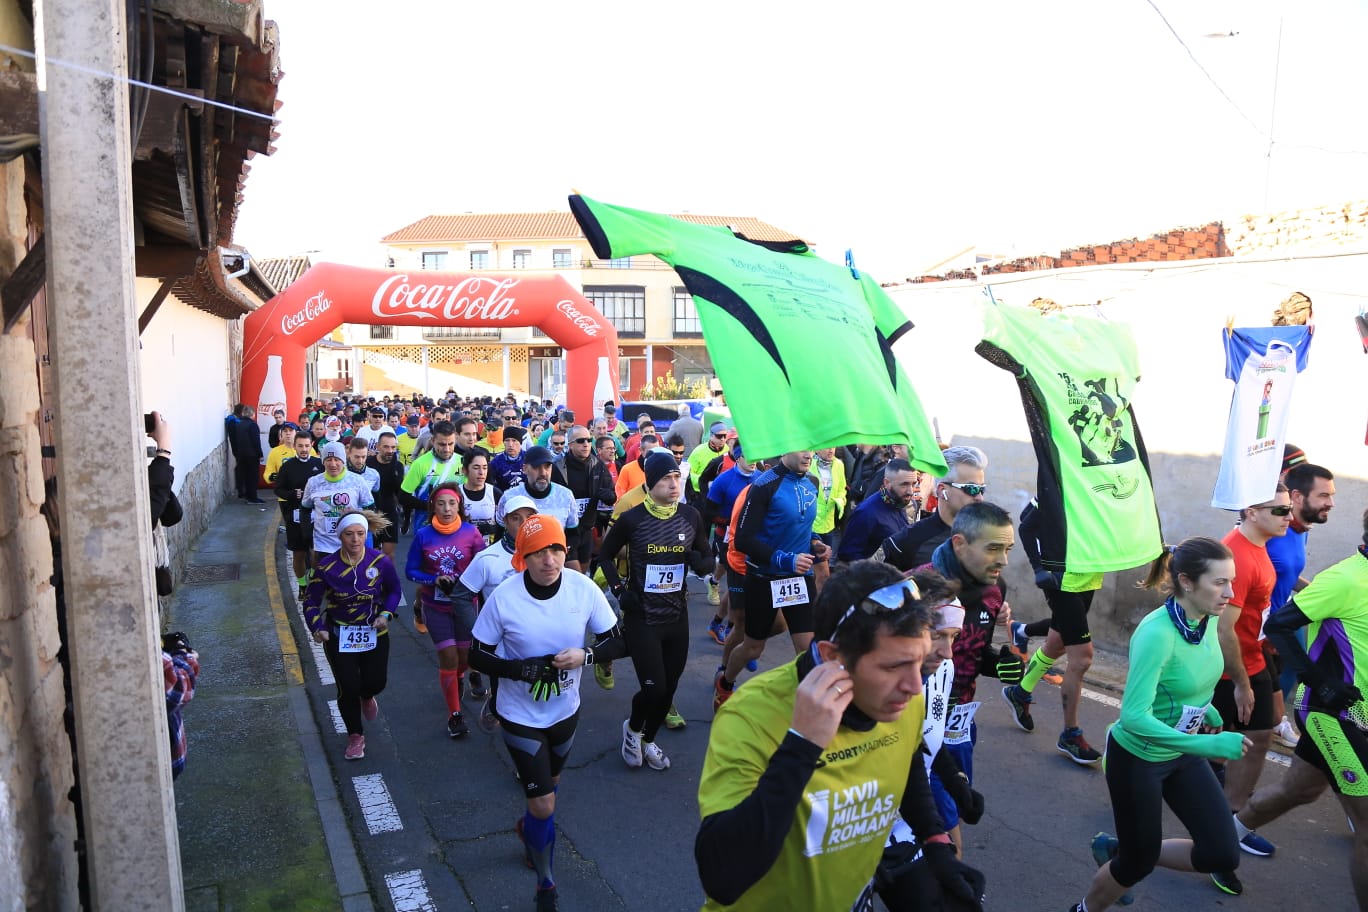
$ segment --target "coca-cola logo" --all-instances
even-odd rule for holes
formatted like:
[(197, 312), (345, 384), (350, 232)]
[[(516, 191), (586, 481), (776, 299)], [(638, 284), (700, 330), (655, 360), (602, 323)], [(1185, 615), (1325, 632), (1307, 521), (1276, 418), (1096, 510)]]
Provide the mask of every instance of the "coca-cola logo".
[(501, 321), (517, 314), (516, 301), (509, 293), (517, 284), (517, 280), (470, 276), (455, 284), (410, 284), (407, 274), (398, 274), (386, 279), (377, 289), (372, 300), (372, 313), (379, 318), (410, 314), (418, 318), (451, 322), (478, 320)]
[(583, 313), (569, 300), (561, 300), (556, 306), (557, 310), (569, 318), (574, 326), (582, 330), (586, 336), (596, 337), (601, 330), (601, 326), (591, 315)]
[(284, 316), (281, 321), (281, 329), (283, 334), (288, 336), (330, 308), (333, 304), (322, 290), (308, 299), (300, 310), (294, 313)]

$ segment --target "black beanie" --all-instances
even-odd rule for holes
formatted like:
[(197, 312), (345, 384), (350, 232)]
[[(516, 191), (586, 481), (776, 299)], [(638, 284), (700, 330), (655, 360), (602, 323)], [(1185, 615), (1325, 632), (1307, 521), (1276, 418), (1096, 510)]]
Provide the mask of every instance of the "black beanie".
[(661, 479), (671, 472), (680, 472), (680, 467), (673, 454), (668, 451), (652, 451), (647, 457), (643, 465), (646, 479), (646, 486), (648, 490), (652, 489)]

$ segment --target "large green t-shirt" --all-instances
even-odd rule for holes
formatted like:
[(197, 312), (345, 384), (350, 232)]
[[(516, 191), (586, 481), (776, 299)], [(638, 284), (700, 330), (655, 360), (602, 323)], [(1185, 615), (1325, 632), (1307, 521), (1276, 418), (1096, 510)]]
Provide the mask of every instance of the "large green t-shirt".
[(1139, 377), (1138, 356), (1130, 327), (1093, 318), (1042, 314), (1030, 307), (986, 306), (984, 337), (975, 350), (988, 361), (1013, 373), (1019, 385), (1038, 464), (1037, 494), (1041, 509), (1041, 551), (1045, 568), (1054, 572), (1096, 573), (1129, 569), (1151, 561), (1161, 552), (1162, 541), (1147, 457), (1130, 401)]
[(1111, 728), (1111, 737), (1127, 751), (1146, 760), (1163, 763), (1187, 753), (1212, 758), (1239, 758), (1243, 737), (1240, 733), (1197, 734), (1201, 723), (1214, 727), (1222, 725), (1221, 715), (1210, 703), (1224, 666), (1214, 618), (1200, 643), (1189, 644), (1174, 624), (1165, 606), (1148, 613), (1133, 632), (1129, 649), (1129, 665), (1119, 721)]
[(913, 325), (873, 279), (815, 256), (802, 241), (755, 242), (738, 236), (725, 227), (694, 224), (654, 213), (606, 204), (578, 195), (570, 197), (571, 210), (598, 257), (611, 258), (653, 254), (674, 268), (694, 299), (707, 346), (750, 459), (856, 443), (909, 444), (913, 465), (942, 476), (947, 470), (930, 424), (913, 387), (895, 361), (891, 345)]
[[(864, 733), (843, 727), (823, 751), (774, 865), (732, 905), (723, 905), (709, 898), (703, 912), (727, 909), (760, 912), (789, 909), (850, 910), (870, 882), (899, 808), (920, 738), (925, 711), (924, 698), (918, 694), (894, 723), (880, 723)], [(797, 659), (753, 678), (721, 707), (713, 723), (699, 788), (701, 818), (733, 808), (751, 794), (791, 724), (798, 678)]]
[[(1292, 597), (1296, 605), (1312, 622), (1307, 633), (1308, 654), (1318, 670), (1328, 678), (1354, 684), (1362, 694), (1368, 694), (1368, 560), (1363, 553), (1356, 553), (1317, 574), (1308, 587)], [(1299, 701), (1306, 696), (1299, 687)], [(1347, 709), (1339, 717), (1350, 718)]]

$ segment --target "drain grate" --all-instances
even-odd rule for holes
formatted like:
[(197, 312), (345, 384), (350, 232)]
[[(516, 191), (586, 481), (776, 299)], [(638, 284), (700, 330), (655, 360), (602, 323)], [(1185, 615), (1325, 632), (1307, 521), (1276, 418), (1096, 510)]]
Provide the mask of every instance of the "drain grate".
[(241, 565), (238, 563), (188, 565), (185, 569), (182, 585), (189, 585), (215, 583), (239, 580)]

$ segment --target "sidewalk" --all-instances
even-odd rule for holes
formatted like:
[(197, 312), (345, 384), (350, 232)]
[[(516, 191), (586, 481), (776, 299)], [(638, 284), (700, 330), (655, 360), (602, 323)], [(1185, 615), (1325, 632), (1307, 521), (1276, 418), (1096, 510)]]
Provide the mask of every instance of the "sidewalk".
[(218, 509), (209, 528), (196, 543), (167, 613), (164, 628), (183, 632), (200, 655), (201, 670), (195, 698), (184, 710), (189, 744), (188, 765), (175, 786), (186, 904), (192, 912), (277, 909), (308, 910), (373, 909), (302, 684), (294, 637), (268, 586), (268, 564), (276, 558), (279, 514), (272, 501), (263, 508), (231, 500)]

